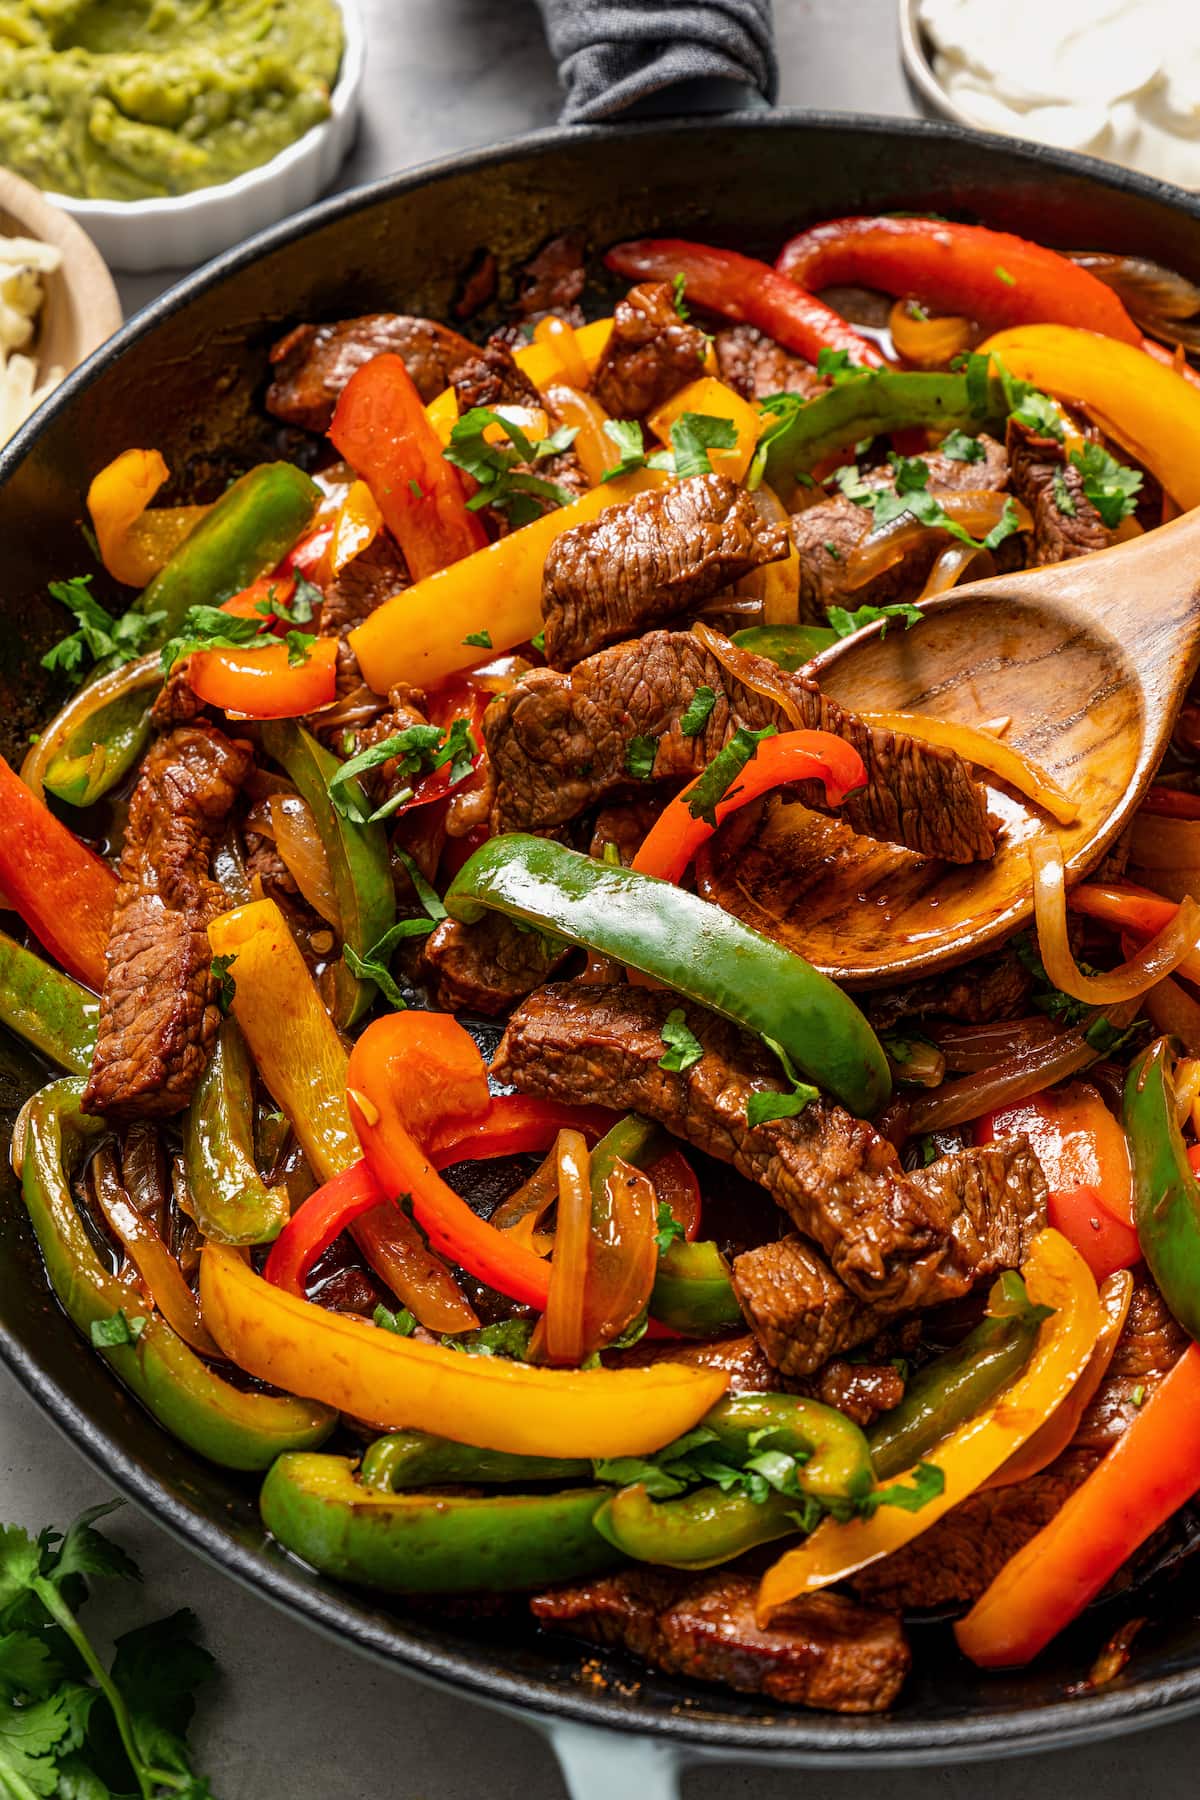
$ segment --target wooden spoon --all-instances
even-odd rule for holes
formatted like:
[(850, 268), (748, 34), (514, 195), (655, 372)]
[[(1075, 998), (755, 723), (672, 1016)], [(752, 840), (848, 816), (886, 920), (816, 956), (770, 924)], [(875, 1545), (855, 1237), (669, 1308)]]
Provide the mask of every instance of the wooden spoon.
[[(905, 981), (975, 956), (1019, 927), (1033, 912), (1027, 844), (1038, 833), (1056, 831), (1074, 880), (1091, 871), (1130, 820), (1166, 749), (1185, 693), (1200, 661), (1200, 508), (1155, 531), (1087, 557), (970, 584), (924, 603), (919, 626), (868, 627), (822, 653), (810, 667), (825, 691), (850, 710), (915, 712), (974, 725), (1005, 716), (1012, 720), (1002, 740), (1044, 768), (1080, 807), (1077, 822), (1064, 828), (1002, 783), (988, 779), (990, 810), (1001, 822), (994, 861), (959, 867), (858, 840), (841, 824), (804, 827), (824, 835), (820, 861), (792, 897), (790, 936), (804, 955), (843, 982), (874, 986)], [(779, 833), (796, 809), (775, 805), (754, 856), (738, 848), (735, 879), (742, 895), (770, 893), (761, 857), (781, 864)]]

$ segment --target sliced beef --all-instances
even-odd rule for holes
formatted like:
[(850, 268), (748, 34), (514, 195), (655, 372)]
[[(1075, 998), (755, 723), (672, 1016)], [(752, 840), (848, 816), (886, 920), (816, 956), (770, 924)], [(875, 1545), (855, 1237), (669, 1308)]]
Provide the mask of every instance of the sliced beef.
[(222, 890), (208, 876), (210, 853), (254, 761), (249, 744), (229, 739), (210, 725), (181, 726), (151, 745), (132, 796), (120, 864), (120, 878), (107, 954), (97, 1043), (83, 1109), (117, 1120), (167, 1116), (185, 1109), (203, 1072), (219, 1023), (206, 926), (226, 906)]
[(1081, 1421), (1074, 1441), (1077, 1447), (1105, 1452), (1135, 1418), (1139, 1409), (1183, 1354), (1189, 1340), (1167, 1308), (1152, 1278), (1143, 1270), (1137, 1278), (1127, 1318), (1107, 1373)]
[(511, 1006), (547, 981), (570, 953), (533, 930), (522, 930), (516, 923), (498, 914), (488, 914), (476, 924), (466, 925), (450, 919), (443, 920), (426, 941), (421, 959), (420, 978), (428, 985), (437, 1007), (453, 1013), (464, 1009), (493, 1016), (506, 1012)]
[(530, 1603), (534, 1618), (544, 1627), (608, 1647), (624, 1649), (663, 1672), (761, 1694), (784, 1703), (848, 1713), (883, 1712), (894, 1703), (912, 1660), (898, 1616), (867, 1609), (837, 1594), (816, 1594), (791, 1603), (767, 1630), (755, 1623), (756, 1581), (746, 1574), (717, 1570), (694, 1576), (637, 1569), (535, 1596)]
[(377, 355), (387, 352), (401, 356), (424, 402), (428, 403), (450, 383), (452, 370), (475, 352), (469, 341), (440, 322), (412, 316), (378, 313), (322, 325), (300, 324), (276, 344), (269, 353), (274, 376), (266, 397), (267, 410), (287, 423), (315, 432), (325, 432), (330, 423), (338, 396), (356, 370)]
[(867, 1010), (877, 1030), (889, 1028), (901, 1019), (936, 1017), (974, 1025), (1019, 1018), (1027, 1011), (1034, 978), (1011, 947), (1006, 947), (998, 956), (975, 960), (956, 969), (895, 990), (882, 990), (867, 997)]
[[(692, 633), (658, 631), (590, 657), (568, 674), (535, 669), (489, 706), (483, 728), (496, 780), (493, 831), (541, 830), (566, 822), (600, 801), (636, 786), (626, 763), (634, 738), (651, 737), (658, 744), (650, 779), (680, 782), (695, 777), (739, 727), (822, 728), (844, 738), (858, 750), (867, 768), (867, 786), (847, 799), (839, 814), (858, 832), (957, 862), (985, 859), (994, 853), (985, 795), (957, 754), (890, 732), (868, 728), (822, 694), (814, 682), (729, 645), (719, 661)], [(718, 696), (702, 731), (691, 737), (681, 731), (680, 720), (701, 685)], [(820, 783), (795, 783), (789, 794), (825, 811)]]
[(344, 566), (325, 589), (318, 626), (318, 635), (343, 637), (362, 623), (386, 600), (409, 585), (408, 571), (401, 552), (386, 531), (380, 531), (368, 546)]
[(186, 657), (176, 662), (158, 694), (151, 711), (151, 722), (156, 730), (169, 730), (176, 726), (194, 723), (206, 714), (207, 706), (190, 684), (188, 673), (190, 658)]
[(725, 476), (709, 473), (642, 494), (562, 533), (551, 546), (544, 567), (542, 598), (546, 659), (554, 668), (567, 668), (607, 645), (633, 637), (681, 613), (688, 612), (753, 569), (782, 559), (789, 552), (786, 528), (765, 522), (747, 492)]
[[(382, 744), (415, 726), (425, 726), (430, 723), (425, 714), (426, 697), (423, 691), (401, 682), (389, 690), (386, 707), (368, 723), (354, 733), (353, 756)], [(382, 805), (411, 782), (398, 774), (401, 757), (397, 755), (360, 775), (359, 780), (374, 806)]]
[(1034, 519), (1032, 562), (1037, 565), (1055, 564), (1108, 546), (1115, 541), (1115, 532), (1108, 528), (1084, 492), (1081, 474), (1069, 461), (1063, 441), (1041, 435), (1014, 419), (1009, 419), (1007, 438), (1012, 492), (1027, 506)]
[(532, 324), (547, 314), (564, 318), (573, 324), (583, 324), (583, 315), (577, 303), (585, 285), (585, 248), (583, 238), (574, 233), (565, 233), (548, 241), (525, 266), (518, 279), (516, 310), (520, 318)]
[(634, 287), (615, 307), (613, 330), (593, 376), (592, 391), (605, 412), (616, 419), (644, 419), (700, 374), (708, 346), (704, 332), (679, 317), (670, 283), (648, 282)]
[(611, 846), (624, 867), (631, 864), (661, 810), (658, 796), (616, 803), (602, 808), (595, 817), (589, 847), (589, 855), (603, 861)]
[[(893, 1145), (832, 1102), (814, 1101), (796, 1116), (749, 1127), (745, 1113), (751, 1093), (783, 1091), (779, 1070), (769, 1052), (749, 1035), (700, 1008), (683, 1006), (687, 1022), (703, 1049), (701, 1057), (683, 1072), (662, 1070), (664, 1020), (680, 1003), (677, 994), (627, 985), (559, 984), (536, 993), (513, 1015), (497, 1053), (493, 1073), (527, 1092), (563, 1101), (599, 1103), (644, 1114), (761, 1185), (828, 1257), (834, 1274), (859, 1299), (893, 1314), (963, 1294), (977, 1277), (1017, 1264), (1026, 1238), (1044, 1222), (1044, 1181), (1023, 1139), (943, 1158), (914, 1175), (903, 1172)], [(845, 1344), (836, 1344), (807, 1364), (812, 1369)]]
[(733, 1263), (733, 1283), (738, 1302), (769, 1363), (787, 1377), (802, 1377), (875, 1336), (887, 1316), (876, 1307), (855, 1297), (810, 1245), (793, 1234), (742, 1253)]
[(738, 324), (718, 329), (713, 338), (721, 380), (748, 400), (755, 401), (787, 391), (807, 399), (827, 386), (826, 381), (817, 375), (815, 368), (748, 324)]
[(511, 350), (502, 339), (493, 338), (485, 347), (473, 351), (453, 372), (452, 382), (456, 394), (460, 416), (476, 407), (493, 408), (500, 405), (543, 406), (541, 393), (516, 362)]
[[(880, 605), (916, 597), (945, 540), (926, 533), (899, 562), (856, 589), (849, 588), (850, 557), (872, 530), (873, 510), (838, 493), (792, 516), (792, 533), (800, 561), (800, 616), (823, 620), (830, 606), (842, 606), (852, 610), (864, 604)], [(933, 451), (920, 458), (929, 468), (929, 489), (932, 494), (982, 490), (1004, 491), (1010, 476), (1005, 448), (984, 433), (977, 439), (986, 451), (982, 460), (968, 463)], [(862, 475), (863, 485), (881, 491), (895, 486), (891, 467), (880, 467)]]
[(797, 1378), (786, 1374), (769, 1360), (756, 1336), (750, 1335), (710, 1342), (688, 1343), (644, 1343), (611, 1358), (616, 1367), (642, 1367), (665, 1361), (722, 1371), (729, 1377), (729, 1394), (785, 1391), (809, 1396), (841, 1411), (865, 1428), (880, 1413), (898, 1405), (905, 1394), (904, 1376), (895, 1362), (853, 1362), (836, 1357), (814, 1372)]

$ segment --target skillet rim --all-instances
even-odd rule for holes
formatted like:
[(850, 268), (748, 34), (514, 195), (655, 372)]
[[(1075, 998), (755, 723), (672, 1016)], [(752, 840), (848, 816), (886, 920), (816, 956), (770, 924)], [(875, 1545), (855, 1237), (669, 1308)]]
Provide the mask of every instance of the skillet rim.
[[(940, 1723), (889, 1714), (877, 1719), (797, 1711), (758, 1721), (719, 1714), (719, 1689), (707, 1690), (695, 1710), (662, 1711), (581, 1687), (557, 1688), (547, 1679), (501, 1674), (469, 1653), (437, 1648), (408, 1634), (402, 1621), (385, 1621), (348, 1588), (331, 1595), (299, 1561), (243, 1546), (214, 1515), (182, 1500), (61, 1390), (31, 1351), (0, 1321), (0, 1358), (32, 1399), (96, 1469), (179, 1540), (243, 1585), (323, 1634), (390, 1666), (548, 1725), (555, 1719), (669, 1740), (681, 1753), (711, 1751), (818, 1766), (867, 1767), (1012, 1757), (1045, 1748), (1065, 1748), (1185, 1717), (1200, 1710), (1200, 1639), (1190, 1669), (1137, 1679), (1096, 1694), (1052, 1698), (1013, 1710), (986, 1710)], [(931, 121), (844, 112), (780, 109), (774, 113), (549, 128), (494, 145), (449, 154), (330, 197), (257, 234), (176, 283), (142, 309), (66, 379), (39, 411), (0, 452), (0, 486), (5, 483), (51, 424), (110, 366), (120, 361), (164, 321), (265, 256), (332, 222), (411, 192), (440, 177), (466, 174), (501, 163), (535, 163), (562, 146), (646, 136), (687, 138), (811, 130), (993, 150), (1035, 172), (1064, 173), (1168, 207), (1200, 223), (1200, 196), (1094, 158)]]

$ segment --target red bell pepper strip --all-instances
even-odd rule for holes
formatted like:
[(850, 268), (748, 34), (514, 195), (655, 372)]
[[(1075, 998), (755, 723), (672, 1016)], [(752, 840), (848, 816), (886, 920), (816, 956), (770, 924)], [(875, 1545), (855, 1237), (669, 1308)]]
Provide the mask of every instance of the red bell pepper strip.
[(273, 640), (236, 649), (192, 652), (187, 665), (188, 684), (201, 699), (229, 713), (257, 719), (298, 718), (334, 700), (336, 690), (338, 639), (311, 637), (305, 661), (293, 666), (287, 644)]
[(1165, 785), (1155, 785), (1150, 787), (1140, 803), (1139, 811), (1151, 815), (1190, 819), (1200, 819), (1200, 794), (1172, 788)]
[(267, 614), (259, 609), (272, 600), (283, 607), (290, 601), (296, 585), (294, 572), (287, 572), (261, 577), (223, 603), (220, 610), (238, 617), (258, 618), (263, 629), (278, 632), (285, 627), (285, 621)]
[(465, 1029), (448, 1015), (404, 1011), (376, 1020), (358, 1039), (350, 1056), (346, 1101), (368, 1165), (384, 1197), (411, 1196), (412, 1212), (434, 1249), (509, 1297), (544, 1311), (549, 1290), (549, 1270), (542, 1260), (482, 1219), (439, 1177), (425, 1148), (455, 1120), (484, 1119), (489, 1109), (486, 1073), (478, 1049)]
[(701, 1192), (699, 1183), (691, 1164), (681, 1150), (672, 1145), (647, 1167), (646, 1172), (654, 1186), (659, 1204), (666, 1204), (677, 1223), (682, 1227), (685, 1241), (694, 1242), (698, 1236), (701, 1220)]
[(688, 301), (731, 319), (748, 323), (815, 365), (822, 350), (847, 351), (853, 364), (869, 369), (887, 366), (880, 351), (830, 308), (763, 263), (726, 249), (675, 239), (643, 239), (618, 244), (606, 254), (606, 266), (629, 279), (669, 281), (682, 274)]
[[(734, 811), (771, 790), (800, 780), (819, 779), (824, 785), (828, 805), (840, 805), (848, 793), (866, 784), (866, 772), (859, 754), (843, 740), (823, 731), (797, 730), (761, 740), (753, 756), (736, 777), (732, 791), (716, 804), (715, 817), (718, 825)], [(699, 848), (713, 834), (714, 826), (702, 818), (692, 817), (687, 804), (702, 775), (665, 808), (641, 845), (631, 865), (633, 869), (677, 884)]]
[(1012, 1557), (955, 1631), (960, 1650), (981, 1667), (1009, 1667), (1027, 1663), (1084, 1609), (1126, 1559), (1200, 1488), (1200, 1348), (1193, 1344), (1149, 1398), (1103, 1461), (1068, 1498), (1049, 1524)]
[(29, 789), (7, 763), (0, 759), (0, 816), (5, 824), (0, 839), (0, 891), (41, 943), (69, 974), (99, 993), (104, 983), (105, 957), (117, 887), (117, 876), (101, 859), (83, 845)]
[(458, 470), (444, 459), (440, 441), (401, 357), (387, 353), (377, 356), (356, 371), (340, 395), (329, 432), (333, 444), (369, 486), (387, 526), (400, 545), (414, 583), (485, 547), (488, 540), (482, 521), (469, 510)]
[(280, 563), (278, 573), (284, 575), (297, 571), (307, 579), (313, 580), (332, 541), (334, 530), (334, 519), (326, 519), (299, 541)]
[(860, 285), (919, 300), (943, 313), (965, 315), (991, 328), (1031, 323), (1054, 323), (1078, 327), (1140, 346), (1143, 337), (1115, 292), (1093, 274), (1053, 250), (1012, 234), (941, 220), (881, 216), (844, 218), (817, 225), (790, 239), (775, 262), (778, 272), (809, 292), (836, 285)]
[(313, 1265), (353, 1220), (383, 1201), (383, 1195), (364, 1161), (355, 1162), (313, 1192), (295, 1212), (271, 1247), (263, 1272), (267, 1281), (305, 1299), (307, 1279)]
[(604, 1108), (569, 1105), (518, 1094), (493, 1097), (489, 1111), (483, 1118), (465, 1125), (455, 1123), (444, 1137), (440, 1134), (428, 1144), (429, 1159), (438, 1171), (459, 1162), (489, 1159), (523, 1153), (548, 1151), (562, 1128), (581, 1130), (592, 1142), (600, 1138), (618, 1116)]

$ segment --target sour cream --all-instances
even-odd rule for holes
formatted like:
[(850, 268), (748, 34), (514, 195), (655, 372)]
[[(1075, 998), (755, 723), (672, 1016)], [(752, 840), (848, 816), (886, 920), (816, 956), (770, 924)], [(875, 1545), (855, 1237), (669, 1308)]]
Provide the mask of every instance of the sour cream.
[(1191, 188), (1200, 188), (1200, 6), (1193, 0), (930, 0), (919, 0), (919, 20), (934, 50), (934, 71), (949, 97), (977, 126), (1085, 152)]

